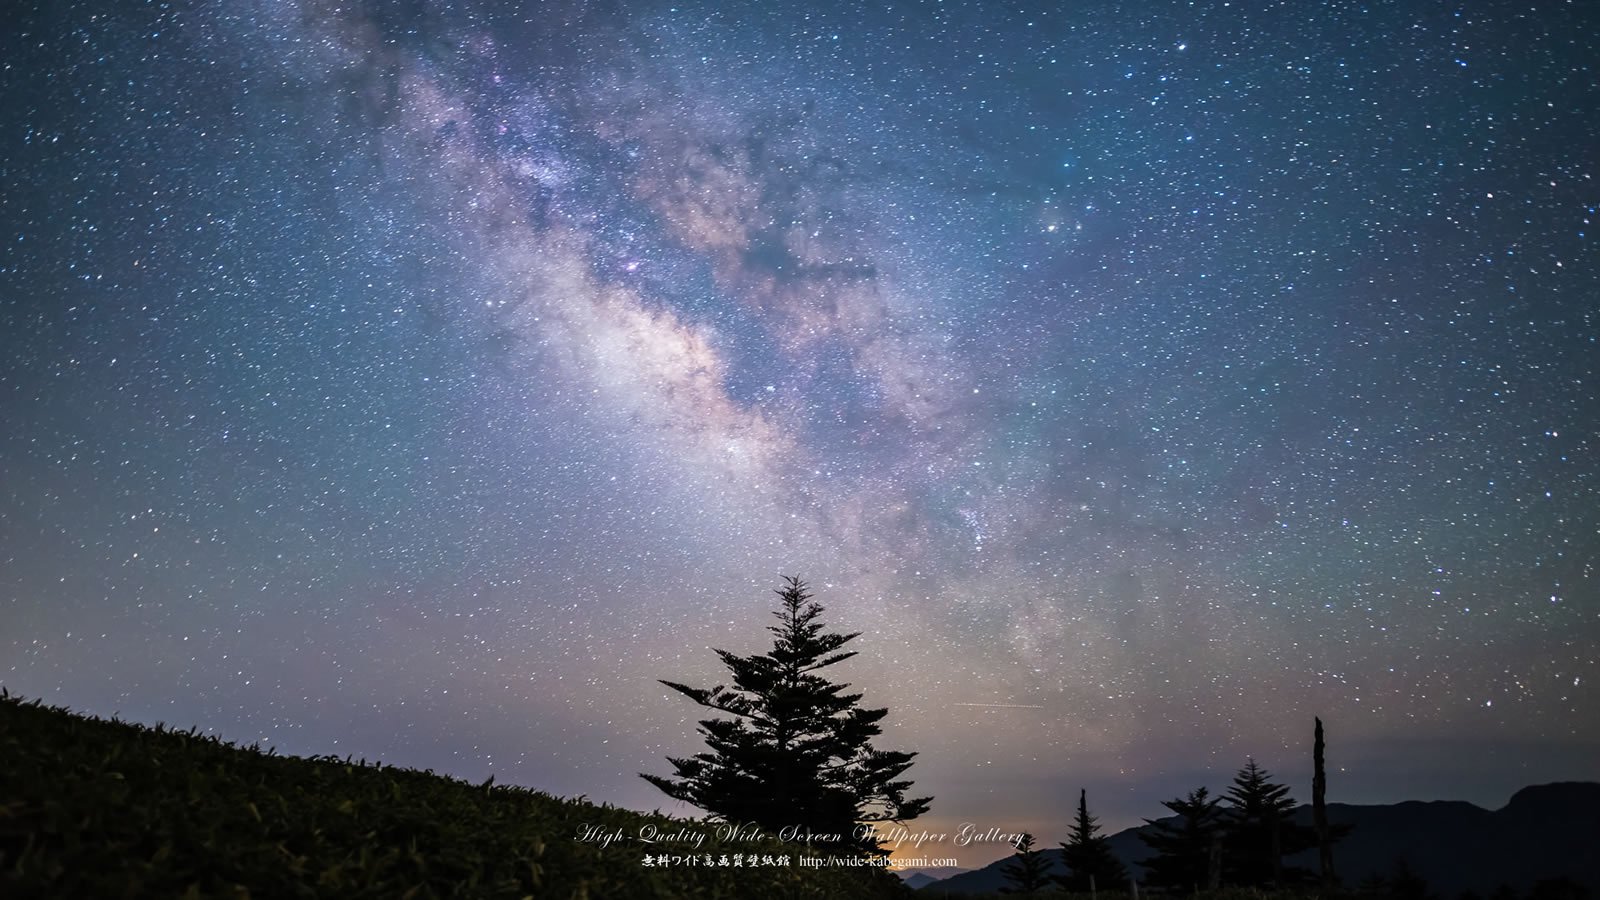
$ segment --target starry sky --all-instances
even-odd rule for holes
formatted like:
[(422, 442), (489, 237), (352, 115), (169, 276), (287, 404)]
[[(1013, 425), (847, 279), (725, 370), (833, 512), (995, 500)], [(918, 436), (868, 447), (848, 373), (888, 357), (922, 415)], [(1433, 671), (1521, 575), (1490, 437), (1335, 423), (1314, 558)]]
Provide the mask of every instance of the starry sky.
[[(833, 670), (891, 711), (880, 747), (921, 751), (910, 774), (935, 803), (919, 828), (975, 822), (1062, 840), (1080, 787), (1113, 830), (1201, 783), (1219, 789), (1252, 756), (1309, 800), (1311, 717), (1328, 723), (1331, 801), (1461, 798), (1496, 808), (1523, 784), (1600, 777), (1600, 430), (1596, 10), (1580, 2), (802, 3), (177, 1), (32, 3), (0, 36), (0, 683), (14, 692), (95, 714), (182, 725), (296, 754), (336, 753), (688, 815), (636, 775), (698, 750), (695, 706), (655, 682), (721, 683), (713, 647), (760, 653), (781, 575), (800, 574), (861, 655)], [(964, 866), (1008, 852), (970, 847)]]

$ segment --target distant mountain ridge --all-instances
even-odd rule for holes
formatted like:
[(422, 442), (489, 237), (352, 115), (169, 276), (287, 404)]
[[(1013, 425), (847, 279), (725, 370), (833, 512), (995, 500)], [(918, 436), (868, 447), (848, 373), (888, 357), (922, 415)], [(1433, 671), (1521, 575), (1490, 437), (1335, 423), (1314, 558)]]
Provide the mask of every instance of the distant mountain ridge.
[(951, 866), (943, 866), (931, 868), (905, 870), (897, 873), (908, 887), (917, 889), (927, 885), (972, 870)]
[[(1369, 877), (1386, 874), (1403, 858), (1441, 898), (1453, 898), (1466, 889), (1486, 894), (1502, 883), (1523, 892), (1538, 880), (1564, 876), (1600, 895), (1600, 782), (1562, 782), (1525, 787), (1514, 794), (1504, 808), (1491, 811), (1463, 801), (1409, 801), (1385, 805), (1328, 804), (1329, 823), (1353, 825), (1352, 833), (1333, 847), (1335, 870), (1345, 886), (1353, 887)], [(1005, 885), (1003, 859), (983, 868), (928, 884), (921, 889), (931, 894), (995, 891)], [(1108, 836), (1109, 849), (1135, 873), (1144, 873), (1139, 862), (1152, 854), (1137, 835), (1151, 827), (1146, 824)], [(1285, 857), (1285, 863), (1317, 870), (1317, 852), (1313, 850)], [(1065, 873), (1058, 844), (1043, 853), (1054, 872)], [(1302, 804), (1291, 816), (1296, 823), (1311, 824), (1311, 808)]]

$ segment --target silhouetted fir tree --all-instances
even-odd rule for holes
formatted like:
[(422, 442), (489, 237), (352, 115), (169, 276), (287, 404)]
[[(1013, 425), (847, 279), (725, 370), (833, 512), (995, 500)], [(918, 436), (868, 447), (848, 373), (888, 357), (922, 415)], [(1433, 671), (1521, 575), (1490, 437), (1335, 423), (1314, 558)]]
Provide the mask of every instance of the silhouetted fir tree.
[(1211, 798), (1207, 789), (1202, 786), (1185, 797), (1163, 802), (1165, 806), (1179, 817), (1179, 822), (1145, 820), (1154, 830), (1139, 832), (1139, 839), (1158, 854), (1142, 862), (1147, 872), (1146, 882), (1153, 886), (1172, 888), (1185, 891), (1195, 891), (1210, 884), (1213, 842), (1221, 838), (1225, 824), (1224, 812), (1220, 808), (1220, 798)]
[(1069, 870), (1068, 874), (1055, 876), (1055, 881), (1068, 892), (1083, 892), (1124, 889), (1128, 874), (1121, 862), (1112, 855), (1106, 837), (1097, 834), (1100, 829), (1095, 818), (1089, 814), (1086, 803), (1086, 790), (1080, 789), (1080, 801), (1077, 814), (1067, 842), (1062, 843), (1063, 860)]
[(905, 799), (912, 782), (899, 779), (917, 754), (876, 750), (870, 744), (888, 710), (858, 708), (862, 693), (843, 693), (848, 684), (834, 683), (815, 673), (857, 655), (854, 651), (839, 652), (841, 647), (859, 635), (826, 632), (818, 619), (824, 608), (812, 602), (803, 581), (791, 576), (777, 592), (781, 601), (772, 649), (764, 655), (741, 656), (722, 650), (715, 650), (731, 673), (733, 687), (695, 688), (669, 681), (660, 682), (705, 707), (733, 715), (731, 719), (712, 718), (698, 722), (709, 750), (686, 759), (670, 758), (677, 778), (640, 775), (666, 793), (733, 824), (755, 824), (771, 835), (790, 827), (815, 835), (837, 835), (838, 841), (819, 840), (820, 846), (849, 853), (882, 854), (876, 838), (857, 832), (857, 823), (910, 820), (926, 812), (932, 797)]
[(1282, 869), (1281, 858), (1317, 846), (1315, 830), (1292, 822), (1290, 816), (1298, 804), (1289, 796), (1289, 787), (1271, 782), (1269, 773), (1249, 758), (1245, 767), (1238, 772), (1225, 797), (1230, 806), (1225, 847), (1224, 879), (1228, 884), (1253, 887), (1309, 880), (1311, 872), (1300, 868)]
[(1042, 891), (1050, 882), (1048, 861), (1034, 847), (1035, 840), (1032, 834), (1023, 833), (1016, 844), (1017, 853), (1001, 870), (1009, 886), (1000, 888), (1002, 893), (1027, 895)]

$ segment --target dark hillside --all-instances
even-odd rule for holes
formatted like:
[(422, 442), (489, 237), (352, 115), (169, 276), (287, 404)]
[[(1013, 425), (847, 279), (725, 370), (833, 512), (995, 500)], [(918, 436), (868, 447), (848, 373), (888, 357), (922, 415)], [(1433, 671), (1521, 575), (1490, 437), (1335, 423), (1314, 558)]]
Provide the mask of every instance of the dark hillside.
[[(0, 693), (0, 897), (449, 897), (808, 898), (905, 897), (911, 892), (889, 873), (874, 869), (803, 869), (796, 863), (804, 845), (771, 841), (719, 841), (709, 823), (643, 814), (513, 787), (471, 784), (426, 772), (337, 759), (283, 757), (184, 732), (88, 718)], [(650, 824), (664, 833), (704, 833), (704, 844), (657, 844), (650, 851), (695, 856), (697, 865), (646, 866), (644, 846), (631, 837), (606, 846), (576, 839), (585, 825), (634, 836)], [(755, 854), (756, 866), (723, 866), (722, 859)]]

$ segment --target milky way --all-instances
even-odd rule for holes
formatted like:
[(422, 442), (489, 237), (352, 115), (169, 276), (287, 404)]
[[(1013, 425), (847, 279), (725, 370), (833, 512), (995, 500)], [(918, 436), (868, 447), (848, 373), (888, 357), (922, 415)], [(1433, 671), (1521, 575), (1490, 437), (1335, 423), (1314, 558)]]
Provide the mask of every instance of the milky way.
[(102, 715), (184, 725), (297, 754), (338, 753), (690, 815), (636, 776), (696, 750), (695, 709), (655, 680), (719, 684), (714, 648), (759, 652), (781, 574), (802, 575), (861, 654), (839, 672), (891, 712), (881, 746), (919, 751), (916, 792), (936, 796), (926, 828), (972, 822), (1061, 839), (1080, 786), (1109, 826), (1130, 825), (1182, 790), (1221, 783), (1251, 755), (1308, 798), (1311, 716), (1329, 723), (1331, 799), (1362, 803), (1448, 796), (1498, 807), (1521, 784), (1600, 776), (1597, 430), (1596, 109), (1592, 14), (1579, 4), (833, 4), (256, 3), (40, 3), (5, 33), (0, 142), (0, 679), (10, 691)]

